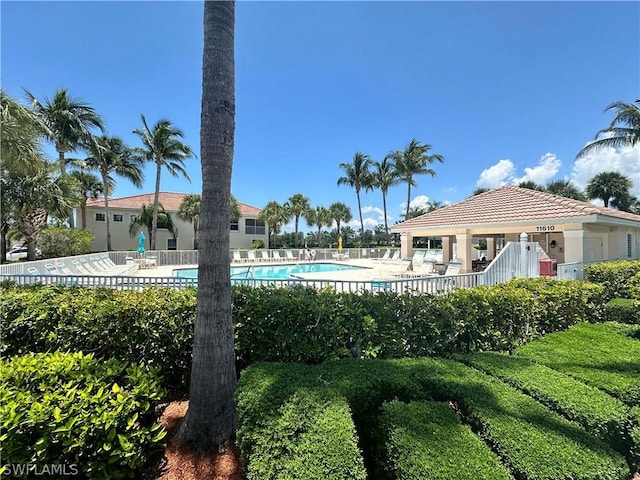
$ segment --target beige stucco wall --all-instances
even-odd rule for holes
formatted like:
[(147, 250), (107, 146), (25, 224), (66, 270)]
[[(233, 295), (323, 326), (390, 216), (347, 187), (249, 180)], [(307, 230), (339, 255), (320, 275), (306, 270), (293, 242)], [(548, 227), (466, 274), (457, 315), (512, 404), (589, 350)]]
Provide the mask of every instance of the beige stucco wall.
[[(129, 251), (136, 250), (138, 245), (137, 234), (132, 238), (128, 233), (131, 216), (139, 214), (137, 210), (110, 208), (110, 214), (111, 218), (110, 225), (112, 250)], [(96, 208), (92, 207), (87, 209), (87, 224), (86, 229), (93, 232), (95, 236), (92, 246), (94, 251), (106, 251), (106, 222), (95, 221), (96, 213), (104, 213), (104, 208)], [(180, 220), (174, 212), (170, 212), (174, 224), (178, 230), (176, 250), (189, 250), (193, 248), (194, 231), (193, 224)], [(246, 235), (245, 230), (245, 219), (254, 217), (240, 217), (238, 224), (239, 231), (230, 231), (230, 248), (250, 248), (253, 239), (262, 239), (267, 245), (268, 241), (267, 234), (261, 235)], [(174, 238), (167, 230), (159, 229), (156, 244), (157, 250), (166, 250), (169, 239)], [(112, 217), (117, 214), (123, 215), (123, 222), (114, 222)], [(150, 248), (148, 232), (143, 228), (146, 237), (145, 247)]]

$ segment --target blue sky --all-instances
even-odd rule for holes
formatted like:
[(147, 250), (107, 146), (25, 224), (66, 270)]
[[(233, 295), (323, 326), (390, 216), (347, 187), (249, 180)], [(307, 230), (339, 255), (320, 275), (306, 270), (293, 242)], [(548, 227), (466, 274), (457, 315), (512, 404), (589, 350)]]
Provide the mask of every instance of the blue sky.
[[(411, 199), (417, 204), (432, 200), (456, 203), (479, 186), (491, 187), (529, 179), (542, 183), (556, 179), (571, 179), (580, 186), (601, 170), (616, 170), (629, 175), (635, 184), (634, 194), (640, 195), (640, 150), (606, 151), (575, 161), (575, 155), (613, 116), (603, 110), (612, 101), (631, 102), (640, 97), (640, 3), (627, 2), (240, 2), (236, 9), (236, 136), (232, 191), (239, 200), (262, 208), (271, 199), (281, 203), (296, 192), (306, 194), (314, 207), (341, 201), (351, 206), (357, 224), (357, 204), (354, 190), (335, 184), (343, 172), (337, 166), (362, 151), (376, 160), (416, 138), (446, 158), (444, 164), (435, 164), (436, 177), (418, 177)], [(151, 123), (166, 117), (185, 132), (185, 141), (199, 153), (202, 35), (202, 2), (19, 2), (1, 1), (1, 48), (2, 88), (22, 100), (24, 87), (41, 99), (62, 86), (95, 107), (104, 116), (109, 132), (136, 146), (140, 145), (130, 131), (140, 126), (140, 113)], [(191, 183), (162, 172), (162, 191), (201, 192), (200, 161), (187, 161)], [(381, 222), (382, 199), (379, 190), (362, 195), (367, 228)], [(390, 224), (400, 219), (406, 196), (406, 184), (391, 188), (388, 201)], [(153, 191), (155, 170), (149, 164), (142, 191), (119, 179), (115, 197)]]

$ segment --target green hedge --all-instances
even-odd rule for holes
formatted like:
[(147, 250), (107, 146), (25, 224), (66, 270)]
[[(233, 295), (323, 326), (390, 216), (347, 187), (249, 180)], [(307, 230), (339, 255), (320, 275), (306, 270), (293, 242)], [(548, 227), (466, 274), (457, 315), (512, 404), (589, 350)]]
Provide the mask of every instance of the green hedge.
[(159, 384), (157, 373), (134, 365), (128, 367), (114, 359), (104, 362), (80, 353), (55, 353), (51, 354), (33, 354), (2, 360), (0, 364), (0, 418), (2, 422), (2, 462), (5, 467), (4, 474), (11, 474), (11, 465), (67, 465), (67, 470), (92, 479), (126, 478), (140, 472), (153, 446), (162, 440), (166, 432), (158, 425), (154, 423), (154, 406), (164, 394)]
[[(288, 289), (233, 287), (232, 303), (236, 337), (235, 347), (240, 368), (257, 361), (272, 361), (314, 363), (347, 357), (368, 358), (391, 358), (414, 357), (486, 350), (513, 350), (539, 334), (562, 329), (578, 321), (595, 321), (600, 315), (599, 299), (602, 288), (580, 282), (552, 282), (530, 281), (458, 290), (441, 296), (362, 292), (358, 294), (303, 288)], [(92, 352), (101, 359), (113, 357), (133, 363), (144, 362), (161, 368), (165, 386), (185, 393), (187, 389), (196, 301), (195, 290), (176, 291), (164, 288), (153, 288), (137, 291), (54, 286), (5, 287), (0, 292), (0, 327), (3, 331), (1, 352), (5, 355), (62, 350)]]
[(607, 321), (611, 321), (634, 324), (640, 324), (640, 300), (621, 298), (615, 298), (607, 302), (605, 309)]
[(630, 293), (629, 289), (630, 285), (629, 280), (640, 272), (640, 260), (629, 260), (627, 261), (616, 261), (587, 264), (584, 267), (585, 280), (595, 283), (603, 285), (605, 288), (606, 301), (615, 298), (630, 298)]
[[(358, 432), (366, 432), (370, 426), (360, 422), (369, 418), (368, 412), (378, 410), (383, 403), (397, 398), (402, 401), (423, 400), (454, 401), (464, 419), (504, 460), (516, 478), (530, 480), (585, 479), (624, 479), (629, 472), (624, 458), (576, 424), (561, 417), (529, 397), (485, 374), (451, 360), (423, 358), (398, 360), (342, 360), (315, 366), (272, 364), (255, 364), (242, 373), (239, 384), (237, 401), (239, 418), (238, 441), (249, 466), (254, 455), (262, 456), (273, 447), (273, 443), (258, 446), (257, 442), (282, 416), (282, 407), (288, 399), (300, 391), (323, 398), (344, 398), (351, 408)], [(287, 452), (299, 440), (295, 433), (280, 441), (277, 448)], [(366, 449), (372, 444), (361, 434), (361, 446)], [(303, 421), (288, 417), (286, 423), (294, 425)], [(277, 478), (295, 478), (285, 471)], [(465, 451), (460, 451), (461, 462), (465, 461)], [(376, 458), (365, 451), (364, 458)], [(376, 468), (369, 464), (368, 469), (372, 472)]]
[(633, 444), (630, 433), (632, 422), (629, 408), (622, 402), (595, 388), (577, 381), (566, 375), (526, 359), (492, 352), (483, 352), (455, 357), (465, 363), (495, 376), (526, 393), (564, 416), (581, 424), (588, 432), (605, 441), (624, 454), (628, 454)]
[(629, 297), (637, 300), (640, 301), (640, 272), (639, 272), (629, 279)]
[(405, 403), (394, 401), (383, 405), (380, 420), (381, 442), (384, 446), (385, 469), (389, 474), (387, 478), (399, 480), (449, 480), (457, 478), (465, 478), (477, 480), (490, 480), (513, 479), (512, 475), (500, 462), (498, 458), (466, 425), (462, 425), (453, 410), (447, 404), (432, 402), (417, 402)]
[(640, 406), (640, 342), (622, 334), (618, 325), (608, 323), (595, 325), (585, 323), (576, 325), (564, 332), (559, 332), (548, 335), (517, 349), (516, 355), (531, 359), (609, 393), (631, 406)]

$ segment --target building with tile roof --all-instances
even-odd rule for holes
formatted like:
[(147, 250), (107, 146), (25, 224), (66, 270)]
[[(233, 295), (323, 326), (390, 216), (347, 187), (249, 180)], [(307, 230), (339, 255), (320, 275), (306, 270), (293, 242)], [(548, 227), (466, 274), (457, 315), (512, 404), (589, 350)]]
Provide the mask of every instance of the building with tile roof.
[[(154, 202), (154, 192), (109, 199), (111, 242), (113, 250), (128, 251), (137, 249), (137, 233), (133, 238), (129, 234), (129, 226), (132, 219), (139, 214), (143, 205), (153, 206)], [(194, 248), (194, 231), (193, 224), (179, 219), (176, 214), (182, 201), (189, 194), (169, 192), (160, 192), (159, 203), (171, 216), (178, 233), (175, 239), (166, 229), (158, 228), (158, 236), (155, 247), (159, 250), (186, 250)], [(241, 218), (230, 225), (230, 248), (250, 248), (253, 240), (261, 240), (268, 246), (268, 234), (267, 229), (263, 221), (258, 219), (261, 210), (253, 206), (240, 202)], [(94, 233), (93, 251), (106, 251), (106, 215), (104, 197), (96, 199), (88, 199), (87, 204), (87, 223), (86, 228)], [(145, 231), (147, 238), (147, 249), (149, 245), (148, 235)]]
[(512, 186), (503, 186), (463, 200), (459, 202), (394, 225), (390, 230), (401, 235), (401, 252), (403, 257), (411, 257), (413, 248), (413, 237), (441, 237), (445, 263), (452, 258), (455, 242), (457, 259), (462, 261), (461, 272), (470, 272), (474, 238), (487, 238), (488, 260), (496, 255), (496, 246), (503, 242), (516, 241), (521, 233), (527, 233), (529, 241), (538, 242), (550, 258), (556, 259), (558, 263), (584, 262), (619, 259), (640, 259), (640, 215), (633, 214), (543, 192)]

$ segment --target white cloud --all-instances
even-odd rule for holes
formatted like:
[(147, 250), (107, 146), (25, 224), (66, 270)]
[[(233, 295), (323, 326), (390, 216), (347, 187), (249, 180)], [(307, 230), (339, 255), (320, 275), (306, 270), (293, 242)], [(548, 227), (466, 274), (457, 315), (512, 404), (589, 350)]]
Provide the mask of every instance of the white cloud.
[[(429, 204), (430, 197), (423, 195), (417, 195), (410, 203), (410, 208), (427, 208)], [(402, 202), (399, 206), (400, 211), (401, 211), (403, 215), (406, 210), (406, 202)]]
[(524, 168), (525, 175), (518, 178), (513, 178), (512, 183), (517, 185), (522, 182), (528, 181), (532, 181), (538, 184), (545, 184), (550, 179), (558, 173), (562, 162), (552, 153), (547, 153), (541, 157), (537, 166)]
[(454, 187), (446, 187), (441, 189), (441, 191), (445, 193), (454, 193), (458, 190)]
[(576, 160), (571, 173), (571, 179), (575, 184), (584, 189), (587, 183), (597, 174), (606, 171), (615, 171), (623, 174), (629, 177), (633, 183), (633, 187), (631, 191), (634, 196), (640, 197), (640, 145), (638, 144), (634, 147), (625, 147), (618, 150), (611, 148), (607, 148), (590, 153)]
[(384, 219), (384, 212), (381, 208), (373, 206), (364, 206), (362, 209), (363, 216), (366, 214), (373, 214), (378, 218), (383, 221)]
[(479, 178), (476, 183), (477, 187), (482, 188), (495, 188), (506, 184), (512, 178), (515, 168), (510, 159), (501, 159), (494, 165), (482, 171)]

